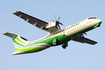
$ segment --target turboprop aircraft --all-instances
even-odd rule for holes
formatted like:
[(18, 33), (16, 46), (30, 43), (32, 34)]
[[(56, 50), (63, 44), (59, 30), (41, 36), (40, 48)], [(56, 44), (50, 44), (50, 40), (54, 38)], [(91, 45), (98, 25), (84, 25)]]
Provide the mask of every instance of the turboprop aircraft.
[(54, 21), (50, 23), (48, 23), (46, 22), (31, 16), (24, 13), (20, 11), (15, 11), (17, 12), (12, 13), (19, 17), (23, 19), (33, 25), (39, 28), (48, 32), (50, 33), (46, 36), (42, 38), (35, 41), (27, 41), (27, 39), (26, 39), (21, 36), (17, 34), (7, 33), (9, 32), (2, 33), (5, 35), (11, 37), (15, 46), (16, 51), (13, 53), (11, 54), (15, 55), (19, 54), (32, 53), (40, 51), (48, 48), (52, 46), (62, 45), (62, 46), (65, 50), (68, 45), (68, 42), (72, 40), (73, 41), (79, 42), (81, 43), (85, 43), (93, 45), (97, 44), (97, 42), (84, 37), (83, 33), (84, 34), (86, 34), (86, 32), (96, 28), (97, 27), (99, 27), (101, 25), (102, 21), (102, 20), (95, 18), (97, 17), (92, 17), (86, 18), (86, 19), (74, 24), (69, 26), (65, 28), (60, 28), (60, 25), (59, 24), (63, 25), (63, 24), (59, 22), (60, 17), (59, 19), (58, 17), (58, 20)]

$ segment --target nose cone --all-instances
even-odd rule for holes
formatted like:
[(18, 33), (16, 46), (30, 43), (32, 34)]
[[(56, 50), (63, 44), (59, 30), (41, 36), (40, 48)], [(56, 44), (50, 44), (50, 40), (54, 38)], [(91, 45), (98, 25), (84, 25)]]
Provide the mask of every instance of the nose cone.
[(97, 18), (97, 22), (101, 24), (102, 22), (102, 20), (98, 19)]
[(98, 19), (97, 20), (97, 25), (98, 23), (97, 27), (100, 27), (102, 22), (102, 20)]

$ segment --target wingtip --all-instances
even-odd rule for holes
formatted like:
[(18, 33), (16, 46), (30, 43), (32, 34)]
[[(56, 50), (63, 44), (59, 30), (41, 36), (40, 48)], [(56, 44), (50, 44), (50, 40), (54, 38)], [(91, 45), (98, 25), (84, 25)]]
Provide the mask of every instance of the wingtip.
[(16, 11), (14, 12), (12, 13), (14, 14), (18, 12), (19, 12), (21, 11)]
[(4, 35), (8, 32), (4, 32), (3, 35)]
[(95, 42), (94, 44), (91, 45), (95, 45), (99, 42)]

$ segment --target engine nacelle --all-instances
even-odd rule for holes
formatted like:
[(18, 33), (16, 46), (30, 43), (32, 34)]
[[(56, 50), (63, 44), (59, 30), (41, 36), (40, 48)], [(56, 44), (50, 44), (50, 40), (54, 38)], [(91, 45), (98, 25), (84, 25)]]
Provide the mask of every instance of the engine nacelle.
[(56, 22), (52, 22), (50, 23), (45, 27), (47, 28), (51, 28), (56, 26)]

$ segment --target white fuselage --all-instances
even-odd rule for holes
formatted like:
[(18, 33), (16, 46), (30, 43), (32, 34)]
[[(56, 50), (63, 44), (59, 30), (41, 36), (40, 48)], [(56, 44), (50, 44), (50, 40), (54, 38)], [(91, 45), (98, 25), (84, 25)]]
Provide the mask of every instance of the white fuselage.
[(88, 28), (102, 21), (99, 19), (87, 19), (82, 21), (67, 27), (66, 26), (65, 34), (68, 35), (68, 36), (83, 30)]
[(75, 24), (69, 26), (65, 28), (61, 29), (61, 32), (59, 29), (56, 31), (52, 33), (50, 33), (46, 36), (42, 38), (35, 41), (29, 43), (36, 43), (40, 41), (42, 41), (46, 39), (60, 35), (64, 34), (68, 36), (78, 32), (82, 30), (86, 29), (102, 21), (99, 19), (86, 19), (84, 20), (79, 22)]

